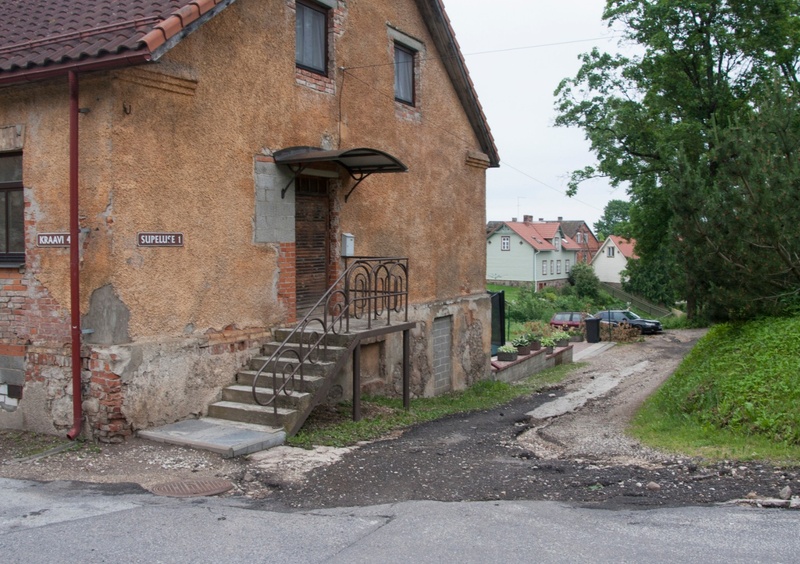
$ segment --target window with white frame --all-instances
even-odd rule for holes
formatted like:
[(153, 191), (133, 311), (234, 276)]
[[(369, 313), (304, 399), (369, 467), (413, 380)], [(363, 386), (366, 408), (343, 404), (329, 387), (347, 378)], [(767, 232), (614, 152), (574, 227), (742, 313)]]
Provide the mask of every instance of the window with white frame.
[(324, 5), (305, 0), (296, 0), (296, 66), (320, 74), (327, 75), (328, 43), (327, 39), (328, 31), (328, 10)]
[(542, 263), (542, 275), (546, 276), (548, 274), (547, 265), (547, 260), (543, 260)]
[(550, 271), (551, 275), (555, 273), (555, 269), (554, 260), (550, 260)]
[(570, 273), (570, 261), (571, 260), (567, 259), (565, 261), (565, 273), (568, 274)]
[(607, 257), (612, 258), (615, 256), (615, 247), (611, 246), (610, 246), (608, 247), (607, 248)]
[(561, 274), (561, 260), (557, 260), (556, 265), (556, 274)]
[(501, 251), (510, 251), (511, 246), (510, 241), (510, 236), (501, 236)]

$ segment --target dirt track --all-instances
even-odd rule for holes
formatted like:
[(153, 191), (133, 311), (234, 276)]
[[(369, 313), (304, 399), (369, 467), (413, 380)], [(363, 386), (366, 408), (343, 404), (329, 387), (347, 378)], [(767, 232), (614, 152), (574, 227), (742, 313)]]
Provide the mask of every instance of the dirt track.
[[(132, 482), (147, 488), (169, 480), (212, 476), (228, 478), (236, 485), (231, 495), (245, 496), (261, 506), (278, 509), (368, 505), (415, 499), (450, 501), (508, 499), (557, 500), (613, 507), (653, 507), (723, 502), (752, 495), (775, 497), (787, 486), (800, 493), (800, 471), (753, 463), (726, 462), (710, 465), (646, 449), (622, 433), (627, 422), (639, 404), (669, 376), (702, 332), (677, 331), (647, 338), (643, 343), (617, 346), (591, 359), (558, 388), (518, 400), (498, 409), (451, 417), (412, 428), (389, 438), (350, 449), (301, 450), (282, 447), (241, 460), (223, 460), (213, 454), (136, 440), (99, 449), (64, 453), (24, 463), (6, 463), (0, 466), (0, 476), (53, 481), (59, 479), (109, 483)], [(530, 412), (541, 415), (555, 403), (588, 386), (605, 389), (609, 382), (617, 384), (610, 391), (561, 416), (531, 419)], [(0, 460), (9, 460), (9, 446), (0, 444)]]

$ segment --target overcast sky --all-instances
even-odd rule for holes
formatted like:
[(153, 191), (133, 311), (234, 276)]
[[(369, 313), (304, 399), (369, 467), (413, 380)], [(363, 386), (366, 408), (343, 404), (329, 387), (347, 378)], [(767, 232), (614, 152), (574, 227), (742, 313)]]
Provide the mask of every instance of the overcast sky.
[(565, 197), (569, 172), (595, 162), (581, 130), (554, 127), (555, 114), (553, 93), (561, 80), (575, 75), (579, 67), (578, 55), (596, 46), (603, 51), (617, 51), (617, 41), (601, 19), (605, 0), (443, 0), (463, 53), (500, 154), (501, 167), (487, 172), (487, 220), (508, 220), (525, 215), (548, 219), (583, 220), (591, 226), (601, 217), (606, 203), (612, 199), (628, 199), (623, 187), (613, 191), (606, 182), (598, 180), (582, 186), (575, 198)]

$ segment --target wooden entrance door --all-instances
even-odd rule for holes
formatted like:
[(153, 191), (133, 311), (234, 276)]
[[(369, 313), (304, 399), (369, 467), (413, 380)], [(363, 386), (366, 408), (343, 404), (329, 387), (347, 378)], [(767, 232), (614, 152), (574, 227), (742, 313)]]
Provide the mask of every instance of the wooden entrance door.
[(329, 212), (328, 179), (302, 176), (296, 179), (295, 229), (296, 237), (296, 300), (298, 317), (304, 315), (319, 299), (327, 291), (328, 281), (329, 243)]

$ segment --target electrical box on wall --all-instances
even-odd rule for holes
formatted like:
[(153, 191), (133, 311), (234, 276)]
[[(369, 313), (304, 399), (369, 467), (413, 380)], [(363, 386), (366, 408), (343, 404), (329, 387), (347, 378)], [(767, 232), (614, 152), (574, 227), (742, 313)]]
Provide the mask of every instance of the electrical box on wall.
[(349, 233), (343, 233), (342, 235), (341, 256), (346, 257), (350, 257), (355, 256), (354, 239), (354, 235)]

